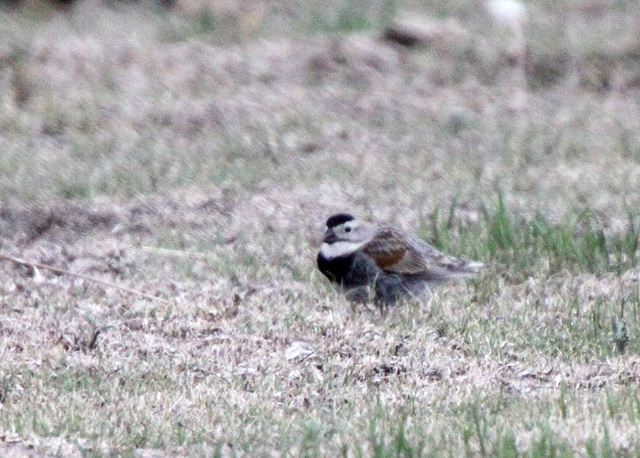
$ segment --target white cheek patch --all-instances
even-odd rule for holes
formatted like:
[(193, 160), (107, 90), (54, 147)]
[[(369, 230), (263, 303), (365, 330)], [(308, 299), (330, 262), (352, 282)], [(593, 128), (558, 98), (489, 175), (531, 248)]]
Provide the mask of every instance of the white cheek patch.
[(330, 259), (346, 255), (354, 252), (361, 248), (364, 243), (359, 243), (343, 241), (339, 241), (331, 244), (323, 243), (321, 247), (321, 253), (325, 258)]

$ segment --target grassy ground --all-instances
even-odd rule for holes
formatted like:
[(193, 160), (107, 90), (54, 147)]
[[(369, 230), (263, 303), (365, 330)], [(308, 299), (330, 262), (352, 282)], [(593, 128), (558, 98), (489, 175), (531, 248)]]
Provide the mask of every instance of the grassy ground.
[[(0, 455), (252, 456), (364, 456), (638, 456), (640, 452), (640, 292), (638, 258), (640, 163), (640, 9), (633, 3), (532, 2), (525, 34), (528, 49), (523, 68), (513, 63), (509, 32), (489, 23), (482, 10), (468, 2), (336, 2), (321, 10), (306, 2), (245, 2), (238, 6), (181, 2), (170, 12), (151, 2), (109, 6), (88, 0), (64, 12), (36, 4), (0, 12), (0, 252), (98, 278), (157, 297), (150, 299), (90, 280), (4, 262), (0, 264)], [(443, 288), (429, 302), (398, 307), (383, 319), (376, 310), (354, 309), (316, 272), (314, 261), (325, 218), (338, 210), (400, 225), (450, 253), (485, 261), (491, 266), (476, 280)], [(456, 32), (425, 48), (407, 49), (377, 39), (382, 27), (406, 9), (457, 23)]]

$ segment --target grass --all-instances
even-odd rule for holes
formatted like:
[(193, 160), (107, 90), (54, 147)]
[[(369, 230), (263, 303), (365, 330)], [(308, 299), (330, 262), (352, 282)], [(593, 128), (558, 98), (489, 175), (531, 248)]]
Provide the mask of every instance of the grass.
[(619, 275), (635, 268), (637, 264), (638, 232), (633, 213), (628, 210), (628, 223), (622, 231), (607, 235), (595, 212), (588, 209), (582, 211), (579, 215), (563, 217), (561, 223), (555, 224), (542, 214), (537, 213), (527, 220), (507, 209), (503, 197), (499, 194), (497, 205), (492, 210), (483, 205), (481, 211), (483, 222), (470, 227), (455, 221), (456, 201), (452, 201), (446, 217), (441, 216), (441, 210), (436, 208), (426, 221), (421, 221), (422, 237), (443, 251), (459, 251), (471, 258), (490, 259), (510, 268), (516, 282), (520, 282), (537, 273), (546, 276), (564, 273), (590, 272), (596, 274), (613, 272)]
[[(580, 5), (562, 4), (563, 20), (543, 2), (532, 2), (528, 27), (527, 104), (516, 111), (498, 32), (472, 3), (335, 1), (321, 11), (302, 1), (238, 9), (213, 2), (204, 10), (182, 2), (173, 12), (148, 4), (0, 11), (0, 32), (7, 44), (0, 54), (0, 176), (0, 249), (5, 253), (117, 283), (168, 301), (147, 300), (91, 281), (0, 263), (0, 455), (54, 454), (69, 456), (527, 456), (636, 456), (640, 449), (638, 378), (640, 291), (638, 284), (638, 125), (640, 117), (632, 86), (637, 70), (633, 34), (638, 15), (631, 2), (585, 15)], [(449, 253), (487, 262), (487, 270), (476, 279), (440, 288), (433, 299), (397, 307), (383, 318), (377, 310), (353, 308), (318, 273), (314, 261), (326, 217), (340, 210), (399, 225)], [(376, 39), (380, 28), (403, 10), (457, 20), (472, 38), (458, 47), (404, 50)]]
[(333, 35), (355, 33), (369, 33), (372, 29), (386, 27), (397, 14), (398, 4), (397, 0), (382, 0), (365, 3), (354, 0), (342, 0), (320, 8), (314, 6), (310, 8), (306, 24), (300, 27), (307, 33), (326, 34)]

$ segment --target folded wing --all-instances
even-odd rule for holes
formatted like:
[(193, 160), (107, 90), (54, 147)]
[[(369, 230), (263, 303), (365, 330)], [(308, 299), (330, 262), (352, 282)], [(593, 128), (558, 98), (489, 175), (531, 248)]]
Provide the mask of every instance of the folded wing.
[(475, 274), (482, 264), (446, 255), (435, 248), (416, 237), (394, 228), (386, 227), (380, 227), (375, 237), (362, 248), (363, 252), (375, 260), (377, 265), (386, 272), (404, 275), (414, 275), (429, 281), (444, 281), (451, 279), (468, 277)]

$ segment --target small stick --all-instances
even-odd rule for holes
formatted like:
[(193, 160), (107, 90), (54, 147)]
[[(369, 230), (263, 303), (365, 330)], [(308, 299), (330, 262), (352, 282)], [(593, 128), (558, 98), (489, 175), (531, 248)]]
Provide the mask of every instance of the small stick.
[(196, 434), (208, 440), (213, 443), (217, 443), (219, 441), (217, 441), (210, 435), (202, 431), (199, 431), (193, 428), (192, 428), (181, 421), (176, 421), (176, 425), (191, 431)]
[(82, 274), (73, 272), (65, 269), (44, 264), (29, 260), (25, 260), (2, 254), (0, 254), (0, 260), (7, 260), (19, 264), (52, 271), (80, 278), (111, 287), (136, 295), (165, 303), (170, 303), (167, 300), (159, 297), (126, 287), (107, 281), (99, 279)]

